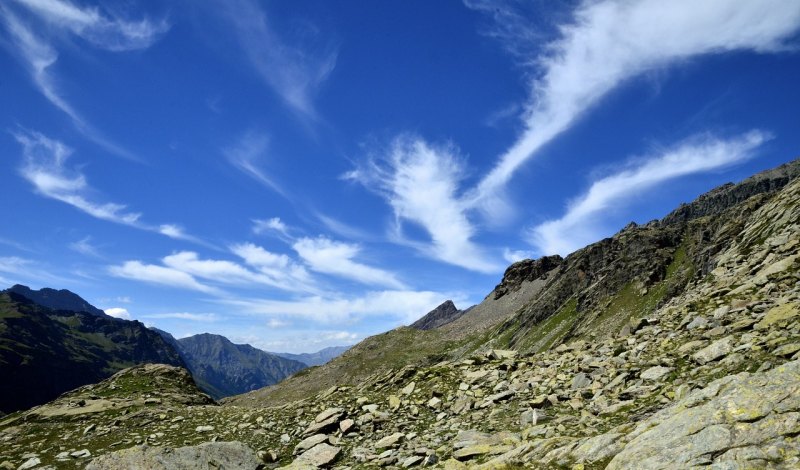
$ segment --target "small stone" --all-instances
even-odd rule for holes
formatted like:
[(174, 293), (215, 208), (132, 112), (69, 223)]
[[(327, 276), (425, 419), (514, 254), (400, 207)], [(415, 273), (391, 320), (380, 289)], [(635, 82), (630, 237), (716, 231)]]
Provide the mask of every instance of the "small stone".
[(423, 456), (412, 456), (407, 458), (400, 464), (404, 468), (408, 468), (418, 464), (419, 463), (423, 460)]
[(410, 395), (414, 392), (415, 388), (415, 382), (410, 382), (409, 384), (404, 387), (400, 392), (404, 395)]
[(201, 433), (206, 432), (210, 432), (214, 430), (214, 426), (206, 425), (200, 425), (195, 428), (195, 432)]
[(83, 435), (85, 435), (91, 432), (96, 428), (96, 424), (94, 423), (86, 427), (83, 432)]
[(353, 428), (355, 422), (351, 419), (346, 419), (342, 421), (339, 424), (340, 431), (344, 434), (346, 433)]
[(582, 372), (575, 375), (573, 379), (570, 387), (574, 390), (582, 389), (587, 387), (592, 384), (592, 380), (584, 373)]
[(405, 438), (405, 434), (398, 432), (385, 437), (381, 439), (375, 443), (375, 448), (378, 449), (391, 447), (398, 443)]
[(389, 407), (389, 409), (394, 410), (392, 411), (399, 409), (401, 404), (401, 402), (400, 398), (395, 395), (390, 395), (388, 399)]
[(296, 445), (293, 453), (298, 454), (306, 450), (310, 449), (319, 444), (328, 440), (328, 436), (324, 434), (316, 434), (305, 439)]
[(70, 456), (74, 458), (87, 458), (91, 456), (91, 452), (87, 449), (84, 449), (70, 453)]
[(36, 457), (32, 457), (24, 462), (24, 463), (17, 468), (17, 470), (27, 470), (35, 467), (42, 463), (40, 459)]
[(433, 397), (425, 404), (429, 407), (437, 410), (441, 408), (442, 404), (442, 400), (437, 397)]

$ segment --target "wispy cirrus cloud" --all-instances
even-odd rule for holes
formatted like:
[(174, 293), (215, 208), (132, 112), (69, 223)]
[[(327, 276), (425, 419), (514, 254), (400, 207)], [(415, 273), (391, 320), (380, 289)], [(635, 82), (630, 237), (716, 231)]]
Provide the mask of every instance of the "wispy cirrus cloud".
[(170, 28), (166, 21), (152, 21), (146, 18), (136, 21), (111, 16), (95, 8), (82, 8), (66, 0), (15, 0), (0, 4), (0, 16), (14, 53), (28, 70), (34, 85), (48, 101), (67, 115), (78, 130), (87, 138), (112, 153), (130, 159), (138, 159), (135, 155), (107, 138), (84, 118), (59, 90), (57, 80), (51, 70), (59, 55), (56, 47), (71, 34), (88, 42), (94, 47), (115, 52), (147, 48)]
[(257, 236), (265, 233), (274, 232), (284, 236), (289, 236), (288, 227), (279, 217), (275, 217), (268, 219), (252, 219), (253, 225), (252, 230)]
[(181, 312), (169, 312), (167, 313), (159, 313), (142, 315), (142, 319), (171, 319), (186, 320), (196, 322), (212, 323), (220, 320), (220, 316), (215, 313), (203, 313)]
[(100, 253), (97, 247), (91, 243), (91, 239), (90, 235), (69, 244), (70, 249), (76, 252), (84, 255), (98, 258), (101, 257)]
[[(405, 135), (395, 139), (383, 156), (370, 162), (365, 166), (347, 174), (343, 178), (356, 181), (377, 192), (385, 198), (394, 211), (398, 238), (438, 260), (480, 272), (494, 272), (501, 268), (472, 240), (476, 231), (467, 214), (468, 207), (462, 199), (459, 189), (464, 177), (464, 168), (453, 147), (434, 147), (417, 136)], [(420, 225), (428, 234), (431, 240), (425, 241), (406, 240), (402, 233), (403, 221)]]
[[(560, 26), (560, 38), (547, 45), (545, 53), (527, 62), (543, 70), (540, 76), (532, 81), (530, 99), (524, 121), (525, 129), (521, 135), (471, 193), (471, 203), (481, 208), (488, 217), (502, 217), (507, 211), (502, 194), (505, 186), (520, 167), (550, 141), (568, 129), (579, 118), (610, 92), (631, 79), (647, 72), (666, 68), (696, 56), (742, 50), (764, 53), (780, 51), (785, 48), (784, 41), (800, 29), (800, 1), (768, 0), (744, 3), (736, 0), (711, 0), (700, 3), (690, 0), (661, 1), (657, 0), (607, 1), (585, 1), (575, 10), (572, 22)], [(520, 37), (499, 36), (507, 40), (525, 40), (526, 28), (516, 28)], [(498, 25), (499, 30), (508, 31), (505, 25)]]
[(309, 24), (292, 42), (278, 35), (271, 26), (267, 13), (253, 0), (227, 0), (220, 3), (234, 29), (245, 56), (264, 82), (294, 111), (303, 116), (314, 119), (318, 118), (312, 99), (335, 67), (338, 55), (338, 47), (326, 38), (322, 38), (316, 28)]
[[(48, 137), (40, 133), (31, 131), (16, 131), (11, 133), (22, 147), (23, 161), (19, 171), (23, 178), (28, 181), (39, 195), (65, 203), (95, 218), (161, 234), (170, 238), (195, 242), (208, 246), (205, 242), (186, 233), (183, 228), (175, 224), (150, 225), (141, 220), (141, 213), (130, 211), (126, 205), (112, 202), (97, 202), (96, 191), (89, 185), (87, 177), (78, 169), (68, 165), (67, 161), (73, 152), (71, 148), (60, 141)], [(80, 251), (81, 247), (76, 245), (73, 249)]]
[(235, 144), (224, 149), (222, 153), (234, 167), (264, 186), (274, 191), (282, 196), (287, 197), (287, 195), (281, 186), (263, 171), (260, 166), (260, 162), (266, 158), (269, 147), (269, 137), (264, 133), (252, 131), (248, 131), (243, 134)]
[(295, 241), (292, 247), (306, 264), (313, 270), (321, 273), (330, 274), (343, 278), (351, 279), (364, 284), (383, 286), (398, 289), (406, 289), (405, 284), (398, 279), (394, 273), (367, 265), (355, 260), (362, 248), (358, 245), (335, 241), (321, 236), (316, 238), (302, 238)]
[(67, 160), (72, 153), (71, 149), (62, 143), (35, 132), (15, 132), (14, 136), (23, 149), (23, 164), (20, 170), (23, 177), (31, 183), (38, 194), (66, 203), (94, 217), (113, 222), (133, 226), (139, 225), (140, 213), (128, 211), (125, 205), (114, 203), (99, 203), (91, 200), (89, 195), (92, 191), (85, 176), (81, 172), (66, 165)]
[(127, 261), (120, 265), (110, 266), (107, 271), (113, 276), (158, 285), (192, 290), (209, 294), (220, 293), (217, 289), (202, 283), (190, 274), (180, 270), (166, 266), (142, 263), (141, 261), (131, 260), (133, 261)]
[(636, 160), (634, 166), (594, 181), (588, 190), (569, 204), (567, 212), (559, 219), (547, 221), (532, 228), (529, 232), (530, 241), (540, 254), (567, 254), (606, 235), (615, 228), (603, 226), (603, 214), (614, 206), (625, 206), (626, 202), (633, 200), (631, 196), (669, 180), (691, 174), (709, 171), (738, 163), (752, 157), (759, 146), (772, 137), (767, 133), (755, 130), (732, 139), (721, 139), (706, 135), (696, 136), (672, 148)]

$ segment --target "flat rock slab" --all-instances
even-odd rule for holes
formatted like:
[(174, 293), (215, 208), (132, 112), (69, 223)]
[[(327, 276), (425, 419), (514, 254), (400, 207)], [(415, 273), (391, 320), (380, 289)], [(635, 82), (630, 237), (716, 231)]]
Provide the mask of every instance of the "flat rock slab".
[(260, 467), (260, 463), (254, 451), (243, 443), (235, 442), (210, 442), (195, 446), (176, 448), (138, 446), (97, 457), (87, 465), (86, 470), (210, 470), (223, 468), (227, 470), (254, 470)]

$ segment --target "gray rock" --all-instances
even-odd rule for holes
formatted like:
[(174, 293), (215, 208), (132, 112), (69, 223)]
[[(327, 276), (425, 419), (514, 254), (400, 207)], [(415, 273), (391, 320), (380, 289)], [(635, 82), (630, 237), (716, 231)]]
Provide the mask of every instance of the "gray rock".
[(340, 452), (340, 448), (329, 445), (325, 443), (320, 443), (303, 454), (294, 462), (294, 464), (318, 467), (322, 467), (331, 463), (337, 458)]
[(692, 357), (697, 363), (704, 364), (721, 358), (732, 352), (736, 341), (733, 336), (728, 336), (716, 341), (692, 355)]
[(41, 460), (40, 459), (36, 457), (32, 457), (24, 462), (24, 463), (17, 468), (17, 470), (26, 470), (31, 469), (41, 464)]
[(641, 373), (640, 377), (645, 380), (649, 380), (653, 381), (658, 380), (673, 370), (672, 368), (668, 367), (659, 366), (655, 366), (648, 369)]
[(324, 434), (317, 434), (304, 439), (296, 445), (294, 450), (294, 454), (298, 454), (302, 452), (312, 448), (317, 445), (328, 440), (328, 436)]
[(587, 387), (592, 384), (592, 380), (584, 373), (582, 372), (575, 375), (573, 379), (570, 387), (574, 390), (582, 389)]
[(379, 449), (391, 447), (400, 442), (406, 436), (402, 433), (394, 433), (381, 439), (375, 443), (375, 448)]
[(260, 467), (260, 463), (254, 451), (240, 442), (211, 442), (195, 446), (183, 447), (174, 449), (159, 447), (138, 446), (97, 457), (87, 465), (86, 470), (207, 470), (211, 468), (223, 468), (227, 470), (254, 470)]

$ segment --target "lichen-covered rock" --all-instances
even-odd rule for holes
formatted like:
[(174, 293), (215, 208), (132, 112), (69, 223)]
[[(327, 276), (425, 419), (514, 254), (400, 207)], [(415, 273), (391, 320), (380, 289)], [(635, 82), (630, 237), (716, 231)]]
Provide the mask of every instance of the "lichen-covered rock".
[(638, 425), (630, 435), (633, 439), (612, 459), (607, 470), (643, 468), (654, 469), (685, 468), (716, 463), (721, 469), (728, 460), (740, 460), (747, 455), (757, 457), (749, 463), (753, 468), (764, 466), (772, 458), (761, 458), (761, 453), (744, 454), (736, 449), (748, 447), (765, 448), (771, 447), (785, 449), (781, 456), (782, 462), (800, 466), (800, 449), (796, 435), (800, 432), (800, 361), (793, 361), (765, 373), (755, 374), (744, 373), (712, 383), (707, 389), (695, 392), (676, 404), (661, 411)]

